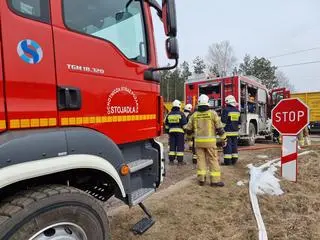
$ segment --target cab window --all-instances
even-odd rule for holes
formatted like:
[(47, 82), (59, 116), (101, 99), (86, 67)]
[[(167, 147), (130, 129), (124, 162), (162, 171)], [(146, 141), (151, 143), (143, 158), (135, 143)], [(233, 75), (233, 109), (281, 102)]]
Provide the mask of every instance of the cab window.
[(112, 43), (130, 60), (146, 64), (147, 62), (147, 47), (142, 2), (134, 0), (89, 0), (63, 0), (63, 9), (65, 25), (70, 29), (83, 34), (106, 40)]
[(37, 20), (42, 22), (49, 23), (50, 21), (50, 17), (49, 0), (8, 0), (9, 7), (17, 14), (22, 16), (26, 18), (31, 18), (29, 19)]

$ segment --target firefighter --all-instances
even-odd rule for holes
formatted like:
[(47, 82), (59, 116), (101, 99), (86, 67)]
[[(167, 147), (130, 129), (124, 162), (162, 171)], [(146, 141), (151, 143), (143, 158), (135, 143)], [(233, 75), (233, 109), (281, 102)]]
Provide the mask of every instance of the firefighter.
[[(194, 136), (192, 135), (186, 134), (186, 141), (189, 148), (192, 152), (192, 162), (194, 165), (197, 164), (197, 156), (195, 151), (194, 140)], [(189, 121), (189, 120), (192, 114), (193, 114), (192, 109), (193, 108), (191, 104), (187, 104), (184, 108), (184, 112), (186, 116), (187, 120), (188, 123)]]
[(302, 147), (306, 145), (309, 146), (311, 145), (311, 139), (310, 141), (309, 131), (308, 127), (306, 127), (298, 134), (298, 138), (299, 146)]
[(178, 162), (178, 165), (185, 165), (185, 162), (183, 161), (184, 155), (184, 128), (186, 127), (187, 121), (187, 120), (183, 112), (181, 112), (181, 102), (178, 100), (174, 100), (172, 104), (172, 108), (170, 113), (167, 116), (165, 122), (166, 131), (169, 133), (169, 146), (170, 144), (169, 153), (169, 164), (173, 166), (175, 158)]
[(218, 155), (216, 141), (216, 134), (220, 135), (225, 142), (226, 137), (220, 119), (215, 111), (209, 109), (209, 99), (207, 95), (201, 94), (198, 100), (198, 109), (191, 116), (188, 123), (186, 130), (188, 134), (194, 134), (195, 141), (195, 148), (198, 159), (197, 160), (197, 174), (200, 187), (205, 184), (207, 172), (207, 159), (209, 164), (210, 180), (210, 185), (214, 187), (222, 187), (225, 185), (221, 180), (221, 174), (220, 167), (218, 159)]
[(222, 112), (221, 120), (225, 127), (224, 128), (227, 138), (227, 144), (224, 148), (224, 164), (227, 165), (235, 165), (238, 160), (238, 142), (239, 130), (241, 126), (240, 113), (240, 112), (236, 107), (237, 103), (235, 97), (231, 95), (230, 95), (226, 97), (225, 101), (227, 105), (227, 106)]
[(184, 113), (187, 119), (187, 122), (192, 111), (192, 105), (190, 104), (186, 104), (184, 108)]
[(255, 101), (255, 97), (253, 95), (249, 94), (248, 107), (248, 112), (251, 113), (255, 113), (256, 109)]

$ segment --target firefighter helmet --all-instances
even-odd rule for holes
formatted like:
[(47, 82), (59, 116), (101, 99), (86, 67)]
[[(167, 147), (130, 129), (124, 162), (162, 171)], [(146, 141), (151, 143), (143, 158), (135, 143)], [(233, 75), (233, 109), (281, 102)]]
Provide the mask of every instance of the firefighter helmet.
[(191, 111), (192, 109), (192, 105), (190, 104), (186, 104), (184, 108), (184, 110)]
[(226, 97), (225, 100), (226, 104), (230, 105), (235, 107), (237, 103), (235, 97), (232, 95), (230, 95)]
[(207, 95), (203, 94), (202, 93), (199, 97), (198, 102), (199, 106), (205, 106), (203, 105), (208, 106), (209, 106), (209, 97)]
[(172, 103), (173, 108), (174, 107), (178, 107), (181, 108), (181, 102), (178, 100), (174, 100)]

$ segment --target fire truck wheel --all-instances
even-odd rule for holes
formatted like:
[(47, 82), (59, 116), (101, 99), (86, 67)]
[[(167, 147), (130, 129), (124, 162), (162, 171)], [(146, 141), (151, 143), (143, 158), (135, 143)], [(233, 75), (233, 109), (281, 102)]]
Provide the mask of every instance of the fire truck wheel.
[(75, 188), (57, 185), (48, 185), (50, 186), (38, 187), (27, 191), (21, 192), (1, 203), (0, 208), (0, 240), (28, 240), (59, 239), (82, 240), (111, 240), (108, 221), (106, 213), (98, 201), (91, 196)]
[(250, 123), (249, 126), (249, 134), (248, 138), (245, 142), (245, 144), (251, 146), (255, 145), (256, 132), (255, 125), (252, 123)]

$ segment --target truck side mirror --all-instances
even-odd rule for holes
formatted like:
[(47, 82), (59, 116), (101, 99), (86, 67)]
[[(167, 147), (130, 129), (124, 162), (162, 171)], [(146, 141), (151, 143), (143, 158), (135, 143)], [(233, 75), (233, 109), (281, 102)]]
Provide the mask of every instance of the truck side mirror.
[(176, 37), (171, 37), (166, 40), (166, 47), (167, 57), (170, 59), (178, 59), (179, 57), (178, 41)]
[(176, 11), (175, 0), (163, 0), (162, 5), (162, 19), (164, 26), (165, 34), (170, 37), (176, 37), (177, 35), (177, 22)]

